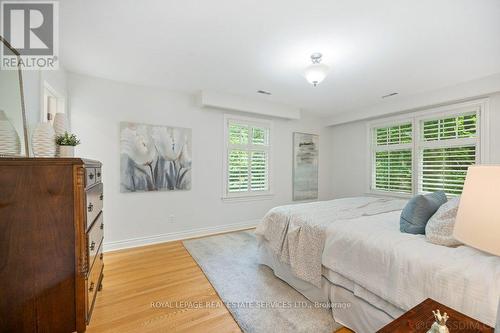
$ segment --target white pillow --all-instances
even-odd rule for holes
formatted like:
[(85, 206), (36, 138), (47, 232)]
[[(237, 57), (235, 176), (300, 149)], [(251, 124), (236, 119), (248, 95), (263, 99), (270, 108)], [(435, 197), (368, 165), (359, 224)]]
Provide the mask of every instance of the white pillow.
[(463, 244), (453, 237), (453, 231), (456, 217), (460, 200), (460, 197), (454, 197), (440, 207), (436, 212), (429, 220), (425, 229), (427, 241), (438, 245), (451, 246), (449, 247), (462, 245)]

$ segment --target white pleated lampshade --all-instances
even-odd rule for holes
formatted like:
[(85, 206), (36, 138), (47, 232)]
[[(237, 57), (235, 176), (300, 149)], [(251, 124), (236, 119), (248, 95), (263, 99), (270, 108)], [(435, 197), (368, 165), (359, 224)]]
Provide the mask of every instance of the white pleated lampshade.
[(0, 156), (16, 156), (20, 155), (21, 151), (21, 145), (19, 136), (17, 132), (13, 126), (8, 119), (4, 111), (0, 109)]
[[(500, 166), (486, 165), (481, 166), (472, 166), (468, 168), (467, 174), (458, 210), (453, 234), (455, 238), (470, 246), (500, 257)], [(500, 333), (500, 297), (499, 299), (498, 312), (495, 332)]]
[(56, 113), (54, 117), (53, 127), (56, 134), (56, 135), (60, 135), (65, 133), (68, 130), (67, 125), (67, 118), (65, 113)]
[(498, 333), (500, 333), (500, 296), (499, 298), (499, 302), (498, 309), (497, 320), (495, 332)]
[(469, 166), (460, 201), (454, 228), (454, 237), (464, 243), (478, 249), (500, 257), (500, 166), (493, 166), (481, 165), (483, 166)]

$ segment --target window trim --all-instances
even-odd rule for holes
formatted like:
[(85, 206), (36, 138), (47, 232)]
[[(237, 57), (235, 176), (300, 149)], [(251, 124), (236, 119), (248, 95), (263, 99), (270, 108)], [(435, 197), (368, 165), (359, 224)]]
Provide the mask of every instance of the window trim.
[[(489, 98), (483, 98), (465, 102), (457, 103), (425, 109), (421, 109), (411, 112), (377, 119), (366, 123), (367, 151), (367, 171), (366, 194), (404, 198), (409, 198), (419, 193), (419, 154), (425, 145), (427, 148), (429, 144), (421, 145), (420, 135), (421, 127), (421, 121), (437, 119), (448, 116), (452, 116), (475, 111), (478, 117), (477, 128), (476, 164), (489, 164), (489, 140), (490, 136), (489, 119)], [(404, 123), (412, 123), (412, 193), (401, 193), (377, 190), (373, 188), (374, 180), (373, 175), (374, 151), (376, 151), (373, 138), (374, 128), (395, 126)]]
[[(273, 187), (272, 167), (273, 153), (273, 122), (270, 120), (231, 115), (232, 114), (225, 114), (224, 117), (223, 146), (222, 183), (222, 201), (249, 201), (270, 199), (274, 196)], [(228, 123), (231, 121), (241, 122), (249, 125), (262, 126), (268, 128), (269, 133), (268, 134), (268, 191), (238, 192), (230, 193), (228, 190), (228, 158), (229, 142), (228, 138), (229, 132), (229, 128)]]

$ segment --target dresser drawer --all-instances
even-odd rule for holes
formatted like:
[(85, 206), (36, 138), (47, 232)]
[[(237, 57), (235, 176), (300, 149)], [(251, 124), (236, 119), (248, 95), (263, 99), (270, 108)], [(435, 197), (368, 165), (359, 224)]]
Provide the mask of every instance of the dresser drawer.
[(95, 300), (96, 294), (100, 287), (102, 273), (103, 267), (103, 263), (102, 244), (98, 249), (95, 262), (90, 271), (86, 280), (86, 302), (87, 322), (90, 322), (90, 317), (93, 307)]
[(87, 190), (86, 195), (86, 215), (87, 229), (92, 226), (92, 224), (101, 211), (103, 206), (103, 185), (104, 184), (100, 183)]
[(98, 217), (88, 233), (87, 234), (87, 242), (88, 250), (89, 266), (90, 270), (91, 270), (101, 245), (103, 238), (103, 226), (104, 228), (103, 219), (103, 214), (102, 212)]
[(85, 168), (85, 172), (86, 180), (85, 186), (88, 187), (96, 183), (96, 169), (94, 168)]

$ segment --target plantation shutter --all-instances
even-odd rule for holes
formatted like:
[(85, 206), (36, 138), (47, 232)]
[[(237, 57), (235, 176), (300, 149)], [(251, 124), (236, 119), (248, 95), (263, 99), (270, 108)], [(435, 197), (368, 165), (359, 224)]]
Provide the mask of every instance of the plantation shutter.
[(390, 192), (407, 193), (412, 193), (412, 123), (406, 123), (394, 126), (375, 128), (373, 132), (375, 149), (374, 150), (373, 176), (372, 187), (377, 190)]
[(419, 178), (419, 192), (431, 192), (439, 190), (443, 190), (450, 195), (460, 195), (462, 191), (468, 167), (476, 163), (478, 146), (477, 125), (477, 112), (472, 112), (451, 117), (449, 116), (438, 119), (426, 120), (421, 121), (420, 159), (419, 164), (420, 173)]
[(251, 154), (250, 177), (250, 189), (253, 191), (264, 191), (268, 189), (268, 182), (267, 167), (268, 169), (267, 153), (262, 151), (255, 151)]
[(228, 120), (228, 125), (227, 151), (227, 194), (255, 194), (264, 193), (269, 191), (269, 127), (257, 123), (232, 120)]

